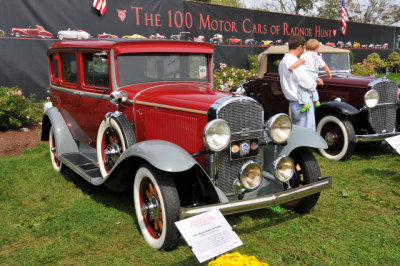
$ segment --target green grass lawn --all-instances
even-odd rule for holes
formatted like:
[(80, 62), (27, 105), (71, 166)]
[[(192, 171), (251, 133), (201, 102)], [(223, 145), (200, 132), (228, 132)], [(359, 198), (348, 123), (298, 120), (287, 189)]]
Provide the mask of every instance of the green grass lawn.
[[(178, 249), (168, 252), (160, 252), (149, 247), (142, 238), (134, 219), (130, 193), (118, 194), (103, 188), (95, 188), (76, 181), (76, 176), (66, 172), (64, 176), (54, 171), (51, 165), (47, 146), (42, 143), (37, 147), (27, 150), (20, 156), (0, 157), (0, 265), (90, 264), (194, 265), (199, 264), (182, 237)], [(316, 154), (323, 176), (333, 176), (333, 188), (322, 193), (319, 202), (309, 214), (301, 215), (278, 208), (266, 209), (227, 217), (228, 221), (234, 229), (244, 244), (233, 251), (255, 256), (259, 260), (274, 265), (325, 265), (329, 264), (338, 265), (400, 265), (400, 156), (388, 146), (370, 145), (358, 148), (355, 155), (345, 162), (329, 161)]]
[[(400, 88), (400, 73), (392, 73), (388, 75), (387, 74), (387, 78), (391, 80), (396, 82)], [(378, 77), (386, 76), (385, 75), (385, 74), (379, 74)]]

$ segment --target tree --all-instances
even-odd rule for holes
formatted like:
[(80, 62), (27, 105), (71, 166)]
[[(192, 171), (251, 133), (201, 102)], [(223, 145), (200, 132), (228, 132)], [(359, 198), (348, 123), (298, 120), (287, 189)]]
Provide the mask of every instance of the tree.
[(213, 4), (228, 6), (233, 7), (239, 7), (244, 8), (245, 6), (242, 0), (211, 0), (210, 2)]
[(262, 10), (276, 12), (280, 12), (290, 14), (308, 14), (312, 11), (314, 7), (314, 3), (315, 3), (321, 0), (312, 1), (314, 0), (272, 0), (268, 1), (258, 0), (248, 0), (244, 2), (246, 2), (246, 6), (249, 7)]
[[(365, 23), (388, 25), (392, 25), (400, 21), (400, 7), (396, 4), (396, 0), (369, 0), (365, 1), (359, 0), (346, 0), (346, 9), (349, 21)], [(337, 0), (319, 0), (316, 16), (331, 19), (340, 19), (341, 2)]]

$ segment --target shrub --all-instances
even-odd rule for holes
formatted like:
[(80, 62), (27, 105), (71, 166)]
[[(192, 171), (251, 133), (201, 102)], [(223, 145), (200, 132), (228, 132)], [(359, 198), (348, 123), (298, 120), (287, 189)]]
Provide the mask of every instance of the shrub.
[(8, 88), (0, 86), (0, 130), (2, 131), (10, 129), (15, 129), (28, 124), (32, 122), (37, 121), (41, 118), (41, 111), (39, 106), (34, 103), (35, 101), (34, 95), (31, 95), (27, 98), (23, 95), (21, 90), (17, 87)]
[(374, 65), (374, 68), (379, 69), (386, 68), (386, 62), (382, 59), (378, 53), (372, 53), (368, 55), (366, 59), (363, 60), (363, 63), (371, 64)]
[(214, 88), (220, 89), (220, 85), (225, 86), (225, 91), (229, 91), (237, 87), (240, 82), (248, 77), (255, 75), (257, 71), (258, 64), (257, 55), (249, 55), (249, 70), (233, 67), (229, 67), (224, 63), (220, 63), (219, 68), (214, 71)]
[(386, 59), (387, 66), (393, 68), (393, 70), (396, 74), (400, 68), (400, 53), (398, 52), (394, 52), (390, 54), (389, 54), (387, 58)]
[(360, 76), (370, 76), (378, 74), (375, 71), (375, 67), (374, 65), (369, 63), (364, 62), (362, 63), (355, 64), (351, 66), (352, 72), (354, 74)]

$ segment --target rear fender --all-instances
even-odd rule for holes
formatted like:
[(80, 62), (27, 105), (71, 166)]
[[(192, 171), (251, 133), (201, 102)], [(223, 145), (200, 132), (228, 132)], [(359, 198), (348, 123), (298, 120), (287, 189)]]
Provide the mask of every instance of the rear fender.
[(43, 118), (42, 127), (42, 133), (41, 140), (48, 140), (50, 128), (53, 127), (54, 135), (56, 142), (56, 150), (57, 156), (65, 153), (78, 152), (78, 147), (76, 142), (73, 138), (65, 121), (57, 107), (52, 107), (47, 109)]

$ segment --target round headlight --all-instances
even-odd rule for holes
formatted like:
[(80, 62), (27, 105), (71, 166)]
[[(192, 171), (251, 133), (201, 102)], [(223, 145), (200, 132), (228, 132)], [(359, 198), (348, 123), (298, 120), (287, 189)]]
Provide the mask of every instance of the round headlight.
[(249, 191), (256, 189), (261, 183), (262, 179), (262, 170), (260, 166), (256, 163), (253, 161), (249, 161), (243, 165), (240, 171), (240, 179), (239, 177), (240, 182), (245, 189)]
[(293, 160), (289, 157), (279, 157), (273, 163), (275, 171), (275, 177), (278, 181), (282, 182), (286, 182), (293, 176), (294, 172), (294, 164)]
[(364, 96), (364, 101), (365, 105), (369, 108), (373, 108), (378, 104), (379, 100), (379, 95), (377, 91), (372, 89), (371, 88)]
[(272, 140), (277, 143), (282, 143), (286, 141), (290, 136), (292, 128), (292, 123), (289, 117), (285, 114), (276, 114), (269, 119), (266, 124), (267, 133)]
[(203, 135), (204, 142), (207, 148), (213, 151), (220, 151), (227, 147), (230, 141), (231, 135), (230, 127), (229, 126), (226, 121), (225, 121), (221, 119), (216, 119), (212, 121), (211, 121), (206, 125), (204, 130)]

